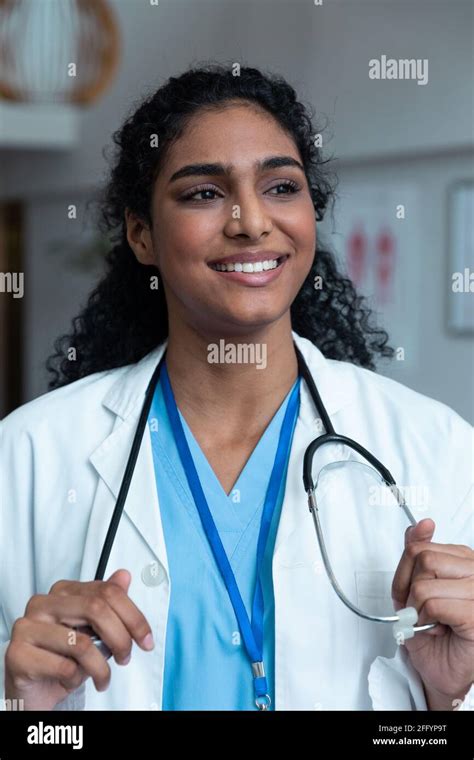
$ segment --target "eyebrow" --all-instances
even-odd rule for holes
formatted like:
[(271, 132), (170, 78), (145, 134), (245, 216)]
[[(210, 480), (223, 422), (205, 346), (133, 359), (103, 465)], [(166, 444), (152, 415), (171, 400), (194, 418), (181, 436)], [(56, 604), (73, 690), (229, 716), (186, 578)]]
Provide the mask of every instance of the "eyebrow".
[[(197, 176), (220, 176), (229, 174), (235, 166), (231, 164), (225, 165), (218, 163), (198, 163), (184, 166), (173, 174), (168, 183), (172, 183), (184, 177)], [(290, 166), (300, 168), (304, 173), (304, 168), (302, 164), (291, 156), (271, 156), (254, 163), (254, 167), (260, 171), (277, 168)]]

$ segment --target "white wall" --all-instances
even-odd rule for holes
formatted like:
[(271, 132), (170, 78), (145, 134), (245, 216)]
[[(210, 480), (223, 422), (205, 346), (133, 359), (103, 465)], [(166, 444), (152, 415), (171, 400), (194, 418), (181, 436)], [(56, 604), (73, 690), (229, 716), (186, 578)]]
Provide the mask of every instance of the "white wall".
[[(44, 217), (50, 196), (60, 193), (65, 203), (74, 203), (82, 189), (89, 188), (104, 175), (102, 151), (113, 131), (145, 91), (182, 72), (190, 63), (206, 59), (234, 61), (282, 73), (297, 89), (303, 99), (314, 104), (317, 112), (330, 118), (328, 150), (339, 158), (341, 181), (384, 176), (415, 176), (423, 191), (421, 258), (424, 266), (429, 265), (434, 287), (419, 292), (426, 351), (421, 373), (407, 377), (399, 366), (393, 369), (403, 381), (446, 402), (472, 421), (472, 340), (447, 337), (443, 327), (443, 282), (446, 230), (443, 193), (448, 179), (472, 174), (473, 115), (472, 110), (472, 3), (468, 0), (357, 1), (325, 0), (320, 8), (310, 0), (163, 0), (154, 8), (145, 0), (113, 0), (112, 5), (117, 9), (123, 36), (123, 58), (117, 80), (98, 104), (82, 112), (82, 143), (71, 153), (38, 153), (13, 151), (0, 155), (3, 165), (1, 194), (5, 197), (22, 197), (30, 200), (29, 243), (27, 247), (27, 266), (36, 278), (27, 291), (26, 389), (28, 397), (39, 393), (44, 380), (36, 373), (43, 357), (50, 353), (51, 339), (66, 328), (80, 294), (87, 291), (90, 281), (79, 278), (71, 287), (76, 296), (68, 298), (52, 285), (56, 273), (42, 251), (42, 238), (58, 220)], [(429, 84), (422, 87), (411, 81), (371, 81), (368, 77), (368, 60), (385, 54), (395, 58), (429, 58)], [(349, 167), (346, 162), (374, 159), (378, 162)]]
[[(442, 401), (453, 408), (467, 420), (474, 422), (474, 345), (472, 336), (447, 332), (447, 294), (451, 281), (451, 273), (448, 268), (448, 240), (447, 207), (448, 187), (453, 181), (474, 175), (474, 160), (472, 151), (455, 151), (417, 157), (367, 162), (341, 163), (338, 170), (340, 199), (336, 205), (334, 222), (328, 218), (324, 223), (325, 228), (337, 236), (338, 220), (344, 211), (344, 188), (346, 184), (371, 183), (413, 183), (419, 197), (416, 241), (399, 251), (401, 265), (413, 280), (410, 284), (410, 295), (413, 299), (408, 305), (402, 317), (405, 321), (400, 331), (398, 325), (393, 325), (395, 333), (402, 333), (416, 356), (380, 365), (379, 371), (419, 391)], [(390, 340), (391, 346), (405, 345)], [(390, 334), (390, 322), (384, 325)], [(379, 323), (385, 322), (382, 314)]]

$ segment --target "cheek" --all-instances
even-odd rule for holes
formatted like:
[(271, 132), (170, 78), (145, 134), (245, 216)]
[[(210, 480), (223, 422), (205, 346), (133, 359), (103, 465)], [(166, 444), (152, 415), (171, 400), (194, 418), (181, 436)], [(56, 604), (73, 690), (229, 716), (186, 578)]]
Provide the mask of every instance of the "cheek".
[(296, 255), (292, 272), (293, 286), (295, 290), (295, 296), (299, 291), (312, 268), (315, 256), (316, 246), (316, 224), (314, 208), (311, 203), (306, 209), (302, 208), (300, 213), (293, 215), (285, 231), (291, 238), (296, 251)]
[(316, 225), (315, 210), (309, 195), (305, 195), (299, 199), (296, 203), (290, 205), (286, 208), (281, 208), (277, 222), (278, 226), (292, 241), (296, 249), (305, 252), (315, 248), (316, 238)]
[(215, 226), (208, 217), (207, 219), (203, 216), (182, 214), (179, 219), (174, 220), (169, 219), (165, 227), (161, 229), (160, 239), (157, 243), (157, 250), (162, 252), (160, 257), (162, 267), (168, 270), (180, 269), (184, 264), (187, 268), (194, 263), (202, 265), (203, 260), (207, 259), (212, 251), (211, 244), (215, 236)]
[(298, 269), (309, 271), (314, 259), (316, 244), (316, 224), (314, 208), (310, 202), (306, 207), (302, 207), (298, 213), (294, 213), (288, 221), (285, 232), (290, 237), (297, 252), (297, 259)]

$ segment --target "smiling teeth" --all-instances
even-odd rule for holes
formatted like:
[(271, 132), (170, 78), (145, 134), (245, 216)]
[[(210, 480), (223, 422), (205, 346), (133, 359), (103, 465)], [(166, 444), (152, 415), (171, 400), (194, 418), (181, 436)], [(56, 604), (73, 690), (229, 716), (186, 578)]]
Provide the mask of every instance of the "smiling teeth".
[(266, 260), (264, 261), (258, 261), (253, 263), (247, 262), (238, 262), (226, 264), (211, 264), (210, 267), (219, 271), (226, 271), (230, 272), (234, 271), (248, 273), (256, 273), (276, 268), (278, 265), (278, 260)]

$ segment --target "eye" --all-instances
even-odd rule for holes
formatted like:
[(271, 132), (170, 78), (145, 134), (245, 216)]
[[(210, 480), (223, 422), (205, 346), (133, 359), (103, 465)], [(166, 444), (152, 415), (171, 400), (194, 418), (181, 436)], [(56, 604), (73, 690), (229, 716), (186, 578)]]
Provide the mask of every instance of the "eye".
[[(191, 191), (183, 195), (180, 200), (193, 202), (214, 201), (216, 196), (221, 197), (217, 189), (211, 186), (206, 185), (204, 186), (199, 186)], [(284, 192), (269, 193), (275, 195), (290, 195), (298, 192), (301, 188), (297, 183), (291, 180), (287, 180), (280, 182), (268, 191), (277, 190), (280, 188), (284, 188)], [(215, 197), (197, 198), (195, 197), (205, 193), (210, 194)]]
[(269, 190), (274, 190), (283, 187), (289, 192), (279, 193), (275, 194), (278, 195), (285, 194), (283, 195), (293, 194), (299, 191), (301, 189), (296, 182), (290, 180), (286, 181), (280, 182)]
[[(185, 201), (189, 201), (194, 200), (196, 195), (200, 195), (204, 193), (209, 193), (217, 195), (218, 191), (214, 187), (210, 186), (199, 186), (199, 187), (186, 194), (181, 197), (181, 200)], [(208, 200), (214, 200), (214, 198), (198, 198), (197, 201)]]

